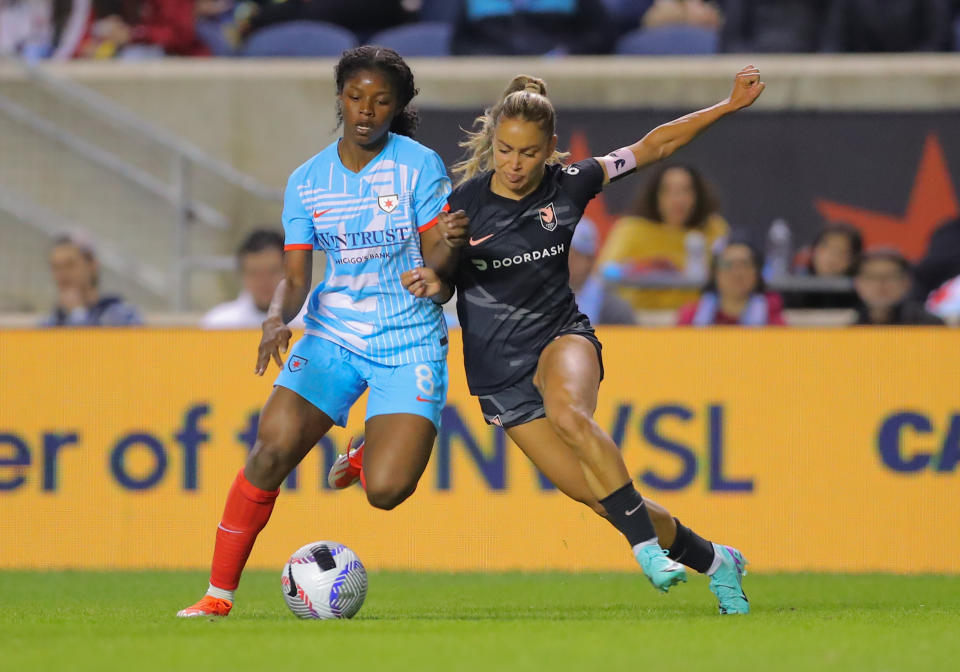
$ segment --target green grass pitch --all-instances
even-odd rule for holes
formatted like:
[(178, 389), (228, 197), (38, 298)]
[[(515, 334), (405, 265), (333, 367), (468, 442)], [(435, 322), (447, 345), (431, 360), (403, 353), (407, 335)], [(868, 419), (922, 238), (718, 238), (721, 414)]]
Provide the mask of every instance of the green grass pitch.
[(704, 577), (695, 577), (661, 597), (637, 574), (434, 574), (372, 573), (366, 604), (353, 621), (301, 622), (288, 612), (280, 594), (279, 572), (247, 572), (232, 616), (219, 621), (175, 619), (174, 613), (200, 596), (207, 576), (201, 572), (7, 572), (0, 572), (0, 670), (120, 670), (124, 671), (211, 670), (391, 670), (432, 671), (568, 670), (769, 671), (850, 671), (960, 670), (960, 577), (921, 576), (749, 575), (745, 583), (754, 613), (745, 617), (720, 617)]

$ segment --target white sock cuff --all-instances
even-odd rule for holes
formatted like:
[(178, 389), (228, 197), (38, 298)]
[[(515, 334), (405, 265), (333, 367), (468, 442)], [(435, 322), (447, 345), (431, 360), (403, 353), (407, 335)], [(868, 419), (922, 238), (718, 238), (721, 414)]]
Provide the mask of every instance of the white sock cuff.
[(639, 543), (633, 546), (632, 549), (635, 555), (641, 551), (644, 548), (652, 545), (659, 546), (659, 541), (657, 537), (652, 538), (647, 540)]
[(206, 594), (215, 598), (228, 600), (232, 602), (234, 601), (234, 592), (236, 591), (223, 589), (216, 587), (211, 584), (208, 584), (208, 589)]
[(708, 576), (712, 576), (719, 568), (722, 562), (722, 558), (720, 554), (716, 549), (716, 546), (714, 546), (714, 558), (709, 569), (704, 573)]

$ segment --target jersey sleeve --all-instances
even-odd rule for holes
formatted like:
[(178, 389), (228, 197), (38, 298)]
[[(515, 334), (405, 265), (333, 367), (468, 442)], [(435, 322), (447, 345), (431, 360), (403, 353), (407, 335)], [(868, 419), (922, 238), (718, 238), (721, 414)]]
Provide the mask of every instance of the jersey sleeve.
[(433, 227), (437, 222), (437, 217), (440, 212), (449, 210), (448, 199), (451, 192), (451, 183), (440, 157), (434, 152), (430, 152), (426, 158), (414, 188), (414, 209), (417, 227), (421, 233)]
[(312, 221), (304, 207), (299, 193), (300, 181), (299, 171), (290, 176), (285, 192), (282, 219), (285, 236), (284, 250), (298, 249), (309, 250), (314, 249), (315, 234)]
[(560, 173), (560, 183), (563, 190), (572, 198), (576, 205), (582, 209), (602, 190), (605, 177), (603, 169), (599, 162), (594, 158), (590, 158), (565, 166)]

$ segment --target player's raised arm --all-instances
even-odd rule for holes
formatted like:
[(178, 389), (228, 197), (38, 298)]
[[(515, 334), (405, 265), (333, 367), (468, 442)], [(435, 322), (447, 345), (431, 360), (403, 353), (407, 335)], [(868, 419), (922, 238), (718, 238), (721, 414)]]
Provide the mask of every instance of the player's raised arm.
[(636, 143), (597, 159), (604, 168), (606, 185), (610, 180), (667, 157), (691, 141), (702, 131), (726, 115), (750, 106), (764, 90), (765, 85), (760, 79), (760, 70), (751, 64), (737, 73), (730, 96), (715, 105), (686, 115), (656, 127)]
[(262, 327), (262, 334), (255, 371), (256, 375), (263, 375), (272, 357), (279, 367), (283, 366), (281, 354), (286, 352), (292, 333), (287, 324), (298, 315), (311, 288), (312, 274), (312, 249), (287, 249), (284, 256), (284, 279), (278, 284)]

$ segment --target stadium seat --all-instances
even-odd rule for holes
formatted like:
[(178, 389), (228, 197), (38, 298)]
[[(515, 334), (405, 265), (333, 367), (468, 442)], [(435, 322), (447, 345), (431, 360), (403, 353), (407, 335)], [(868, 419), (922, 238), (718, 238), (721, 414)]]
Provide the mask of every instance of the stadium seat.
[(441, 22), (452, 23), (456, 20), (460, 3), (454, 0), (422, 0), (422, 5), (420, 11), (420, 20), (424, 22)]
[(450, 55), (450, 43), (453, 29), (451, 24), (440, 22), (422, 22), (384, 30), (374, 35), (370, 40), (371, 44), (381, 45), (393, 49), (405, 57), (427, 56), (432, 57), (442, 57)]
[(341, 27), (328, 23), (308, 21), (295, 21), (261, 29), (253, 33), (240, 51), (240, 55), (246, 57), (339, 57), (343, 51), (353, 48), (357, 45), (356, 35)]
[(716, 54), (718, 46), (718, 36), (716, 31), (690, 26), (677, 25), (648, 29), (639, 29), (626, 34), (617, 43), (614, 53), (622, 55), (671, 55)]
[(198, 36), (207, 46), (214, 57), (226, 57), (235, 55), (235, 50), (223, 32), (224, 25), (221, 21), (199, 20), (196, 23), (195, 29)]
[(643, 15), (650, 7), (653, 3), (653, 0), (602, 0), (601, 4), (603, 4), (611, 18), (617, 25), (635, 27), (640, 25), (640, 21)]

